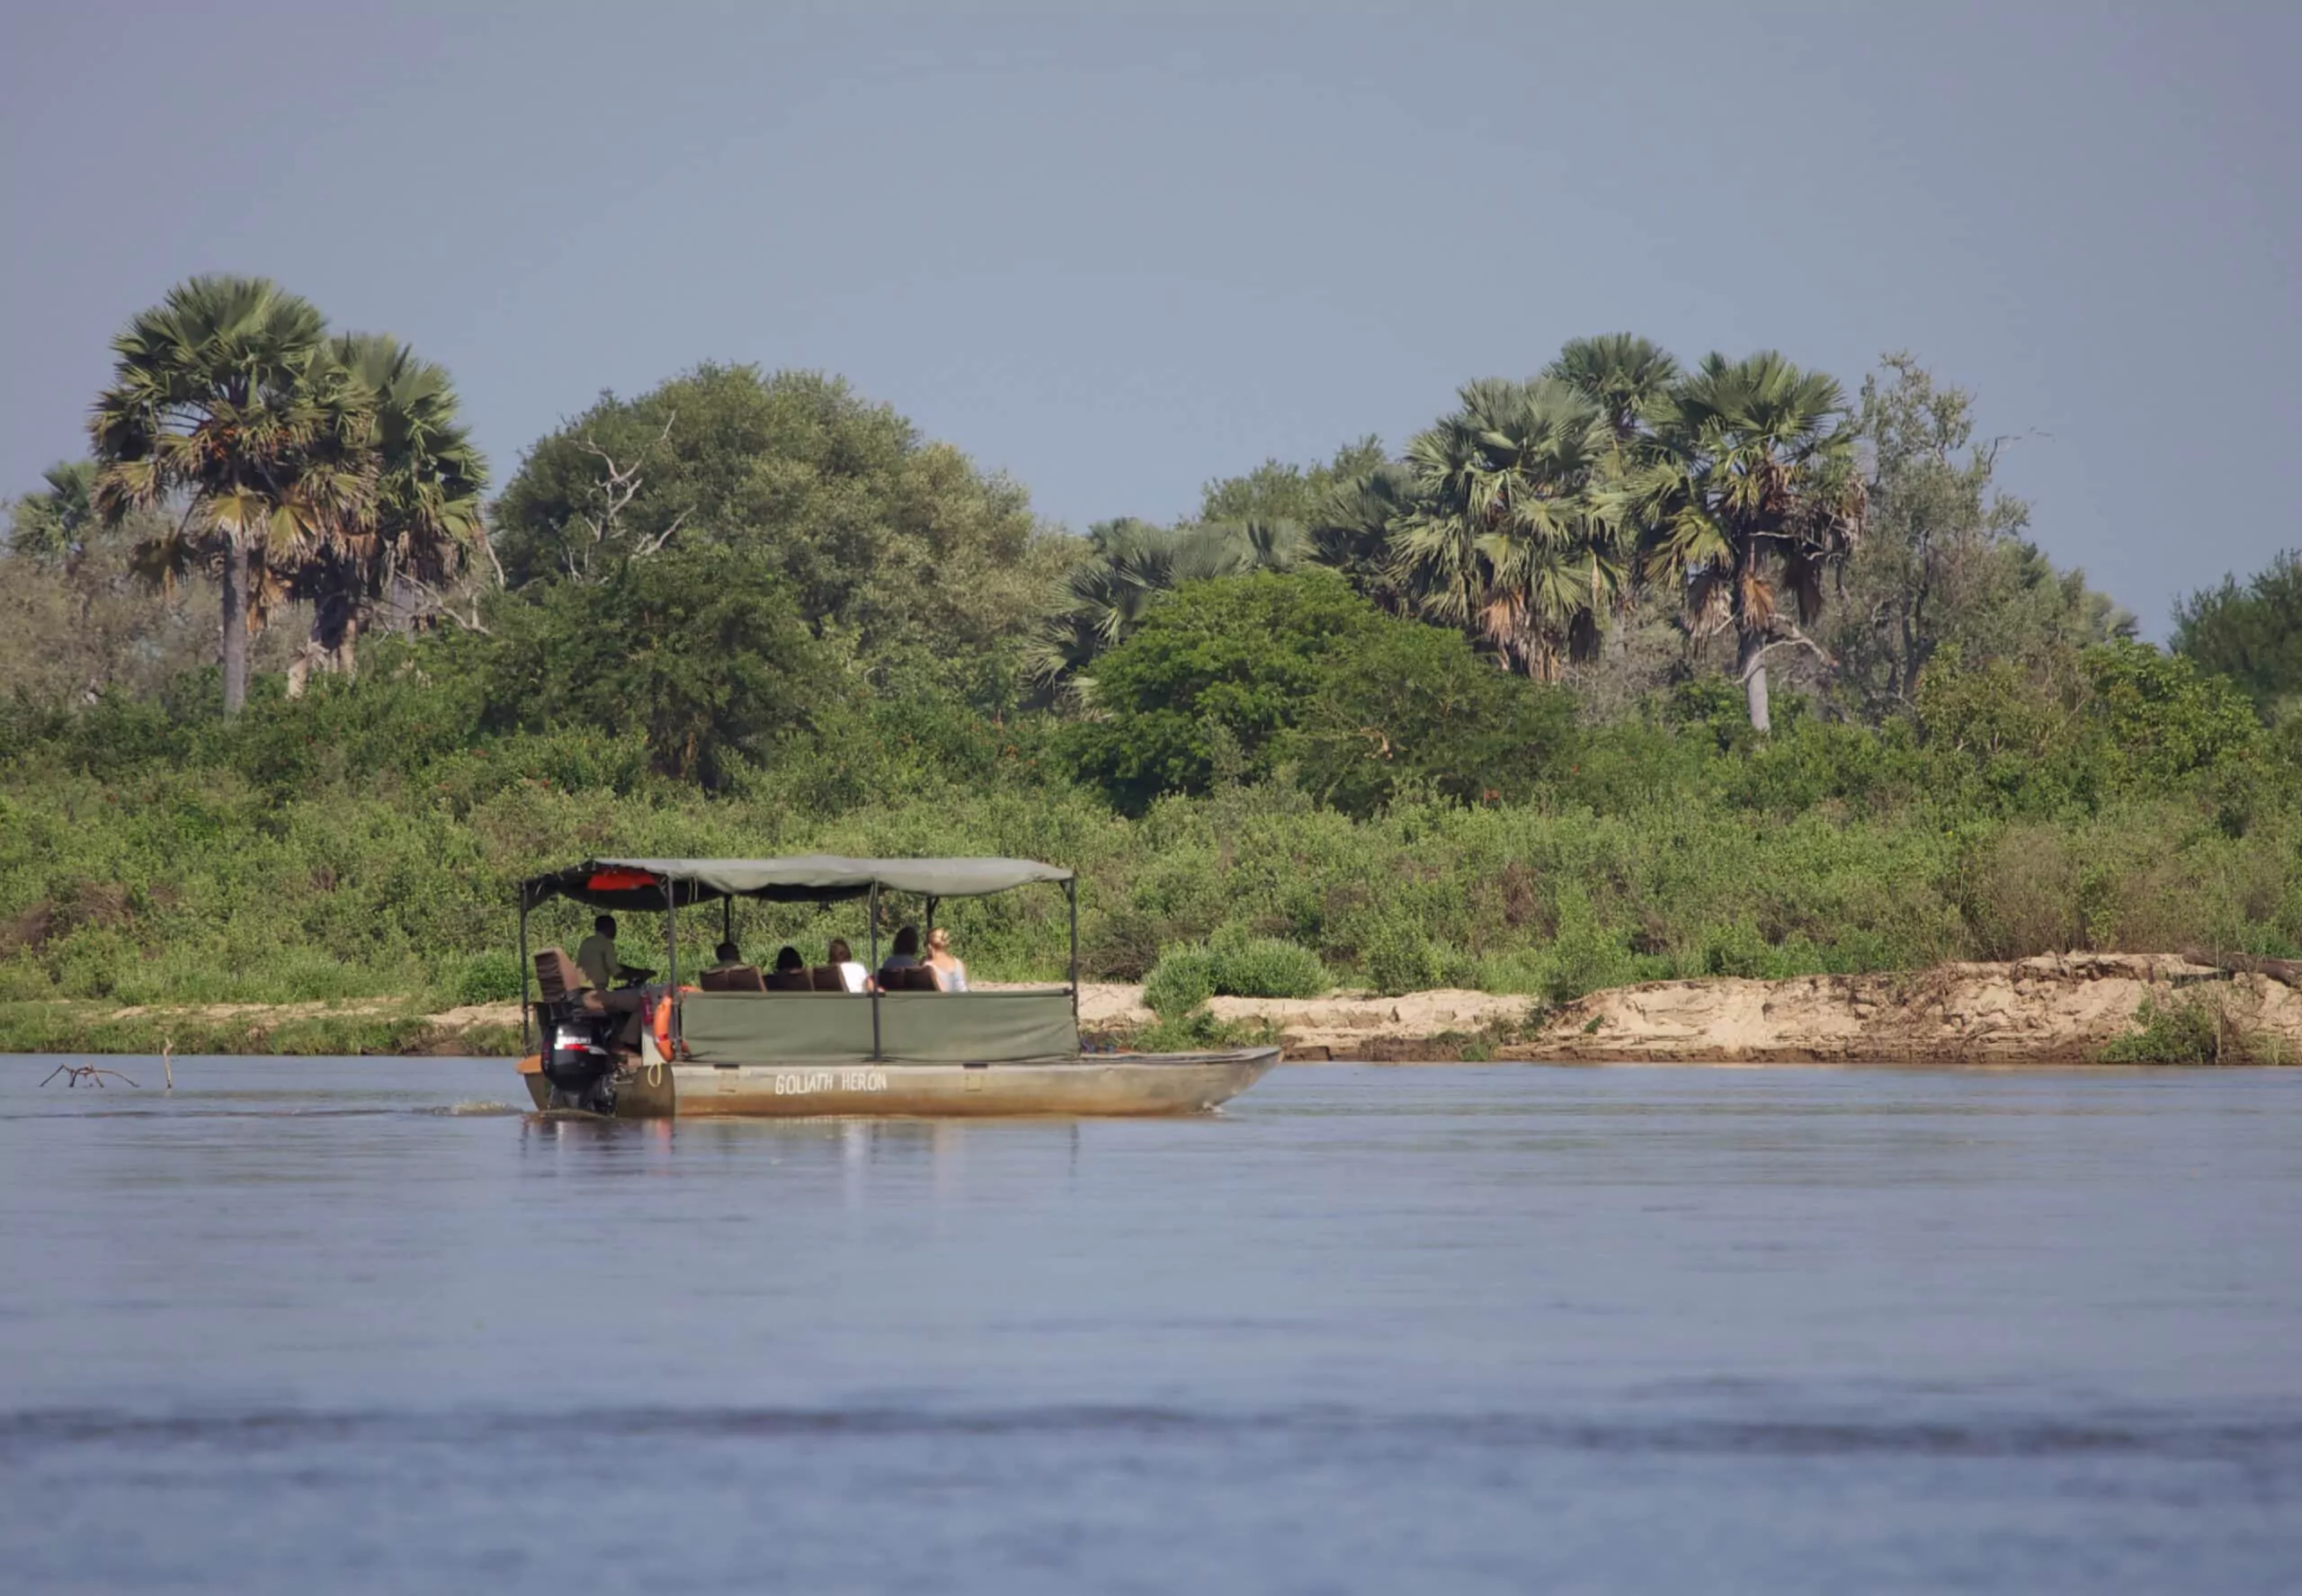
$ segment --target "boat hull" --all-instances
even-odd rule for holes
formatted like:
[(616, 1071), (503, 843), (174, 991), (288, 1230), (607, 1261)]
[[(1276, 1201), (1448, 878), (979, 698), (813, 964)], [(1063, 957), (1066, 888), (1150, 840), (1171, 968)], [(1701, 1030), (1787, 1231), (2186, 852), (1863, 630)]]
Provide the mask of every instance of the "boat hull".
[[(866, 1063), (716, 1065), (688, 1063), (643, 1065), (618, 1082), (615, 1117), (639, 1119), (682, 1117), (1094, 1117), (1171, 1115), (1209, 1111), (1251, 1086), (1279, 1061), (1279, 1048), (1271, 1047), (1218, 1053), (1164, 1055), (1083, 1055), (1078, 1057), (985, 1063)], [(548, 1107), (549, 1088), (540, 1074), (522, 1070), (538, 1108)]]

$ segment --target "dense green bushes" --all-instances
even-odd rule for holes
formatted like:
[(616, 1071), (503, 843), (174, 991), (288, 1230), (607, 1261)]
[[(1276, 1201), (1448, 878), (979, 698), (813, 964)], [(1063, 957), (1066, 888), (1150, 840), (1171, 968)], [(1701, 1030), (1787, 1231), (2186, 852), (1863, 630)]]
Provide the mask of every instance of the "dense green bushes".
[(1333, 987), (1332, 977), (1316, 955), (1295, 943), (1271, 937), (1253, 935), (1236, 923), (1223, 927), (1205, 942), (1168, 949), (1145, 982), (1145, 1000), (1163, 1019), (1173, 1020), (1189, 1013), (1213, 995), (1269, 998), (1308, 998), (1322, 995)]
[[(1325, 575), (1250, 578), (1183, 593), (1105, 661), (1120, 700), (1094, 722), (988, 709), (952, 691), (888, 692), (837, 678), (811, 699), (760, 696), (823, 664), (768, 601), (729, 622), (767, 628), (788, 663), (764, 679), (718, 673), (708, 603), (649, 630), (638, 665), (725, 685), (693, 691), (694, 762), (616, 697), (621, 648), (567, 679), (535, 675), (502, 711), (503, 661), (532, 646), (518, 627), (372, 646), (360, 681), (324, 680), (299, 704), (264, 682), (236, 722), (205, 712), (213, 677), (183, 679), (159, 702), (109, 698), (85, 710), (0, 709), (0, 1001), (272, 1003), (381, 997), (446, 1007), (513, 991), (512, 883), (586, 854), (1003, 853), (1057, 859), (1079, 868), (1086, 974), (1155, 982), (1162, 1009), (1187, 1012), (1205, 995), (1468, 985), (1564, 1001), (1596, 986), (1662, 976), (1854, 971), (2075, 949), (2302, 950), (2302, 835), (2292, 762), (2226, 685), (2150, 651), (2116, 645), (2024, 668), (1937, 659), (1912, 718), (1869, 729), (1785, 712), (1772, 737), (1753, 737), (1732, 691), (1691, 683), (1643, 715), (1606, 727), (1569, 725), (1564, 698), (1474, 661), (1455, 635), (1380, 616)], [(942, 912), (981, 978), (1049, 978), (1065, 967), (1068, 922), (1055, 894), (1022, 892)], [(862, 939), (861, 911), (742, 906), (735, 928), (748, 947)], [(538, 938), (572, 940), (581, 916), (557, 907), (539, 917)], [(688, 917), (691, 950), (717, 937), (709, 912)], [(1369, 727), (1391, 753), (1340, 751)]]

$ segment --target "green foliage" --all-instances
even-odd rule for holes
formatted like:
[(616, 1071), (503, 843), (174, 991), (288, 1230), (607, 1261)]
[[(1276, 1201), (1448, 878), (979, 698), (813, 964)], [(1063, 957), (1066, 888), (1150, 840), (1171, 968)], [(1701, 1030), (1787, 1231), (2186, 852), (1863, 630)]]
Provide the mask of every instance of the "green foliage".
[(1223, 926), (1207, 942), (1169, 947), (1145, 982), (1145, 1002), (1165, 1021), (1186, 1015), (1215, 995), (1267, 998), (1306, 998), (1322, 995), (1333, 988), (1332, 977), (1315, 952), (1278, 938), (1254, 936), (1240, 926)]
[(2030, 508), (1994, 486), (1997, 443), (1976, 441), (1972, 396), (1938, 381), (1906, 354), (1890, 354), (1862, 387), (1859, 427), (1873, 450), (1863, 534), (1842, 570), (1843, 601), (1830, 611), (1819, 638), (1837, 664), (1820, 685), (1831, 703), (1873, 721), (1905, 710), (1937, 650), (1953, 646), (1970, 665), (2003, 659), (2028, 664), (2050, 654), (2131, 636), (2134, 618), (2087, 587), (2082, 572), (2057, 573), (2022, 536)]
[(1209, 943), (1214, 994), (1254, 998), (1300, 999), (1324, 995), (1334, 985), (1316, 953), (1281, 939), (1254, 936), (1235, 924), (1219, 930)]
[(45, 488), (22, 495), (11, 508), (11, 522), (6, 548), (12, 553), (47, 562), (63, 562), (83, 548), (100, 527), (93, 498), (98, 470), (94, 461), (63, 461), (51, 466), (44, 474)]
[(2101, 1057), (2105, 1063), (2158, 1065), (2239, 1065), (2266, 1062), (2260, 1039), (2229, 1016), (2220, 995), (2191, 989), (2164, 1003), (2146, 997), (2137, 1009), (2135, 1030), (2103, 1048)]
[(1289, 522), (1307, 526), (1320, 516), (1326, 498), (1337, 489), (1383, 466), (1387, 458), (1379, 439), (1370, 435), (1340, 447), (1328, 461), (1302, 467), (1270, 459), (1247, 475), (1210, 481), (1204, 486), (1199, 521), (1204, 523)]
[(1281, 738), (1320, 690), (1330, 655), (1381, 624), (1377, 611), (1332, 573), (1311, 571), (1289, 575), (1262, 575), (1198, 584), (1176, 593), (1149, 613), (1130, 638), (1100, 662), (1095, 680), (1099, 718), (1073, 727), (1066, 744), (1076, 770), (1124, 806), (1139, 808), (1162, 792), (1204, 792), (1217, 780), (1219, 754), (1235, 779), (1257, 779), (1271, 772)]
[(1083, 549), (1066, 575), (1054, 612), (1044, 620), (1031, 652), (1029, 673), (1042, 687), (1075, 697), (1093, 692), (1093, 680), (1084, 674), (1098, 658), (1129, 637), (1163, 596), (1191, 584), (1267, 570), (1286, 571), (1298, 564), (1305, 548), (1301, 526), (1291, 521), (1221, 522), (1164, 528), (1129, 517), (1092, 525)]
[(1215, 994), (1216, 958), (1204, 945), (1174, 947), (1164, 951), (1145, 982), (1145, 1003), (1164, 1019), (1175, 1020), (1199, 1008)]
[(620, 561), (600, 583), (556, 582), (535, 584), (496, 607), (498, 636), (489, 640), (482, 673), (482, 721), (492, 728), (548, 732), (576, 728), (638, 738), (662, 774), (716, 788), (725, 785), (740, 762), (764, 760), (779, 737), (804, 726), (832, 696), (837, 666), (805, 629), (782, 579), (733, 549), (709, 547)]
[(647, 548), (724, 548), (784, 580), (807, 626), (879, 672), (898, 660), (1020, 653), (1025, 632), (1071, 552), (1041, 532), (1021, 486), (978, 471), (954, 448), (923, 441), (906, 418), (854, 393), (843, 380), (810, 372), (763, 373), (753, 366), (705, 364), (632, 400), (610, 396), (534, 446), (495, 507), (495, 545), (513, 586), (557, 578), (593, 581), (613, 562)]
[(1298, 762), (1304, 788), (1349, 814), (1370, 815), (1406, 789), (1432, 791), (1466, 803), (1521, 802), (1557, 772), (1577, 745), (1573, 698), (1560, 690), (1534, 685), (1479, 658), (1459, 632), (1385, 619), (1334, 652), (1313, 695), (1298, 711), (1295, 735), (1281, 752)]
[(2253, 807), (2264, 782), (2291, 797), (2291, 770), (2272, 764), (2271, 746), (2244, 698), (2224, 679), (2202, 674), (2190, 661), (2137, 644), (2118, 642), (2048, 658), (2029, 669), (2005, 658), (1968, 668), (1955, 649), (1946, 649), (1927, 673), (1918, 695), (1918, 719), (1940, 778), (1958, 784), (1963, 802), (1999, 812), (2038, 814), (2069, 807), (2092, 809), (2114, 797), (2185, 787), (2214, 799), (2235, 824)]
[(2226, 575), (2219, 587), (2190, 594), (2176, 605), (2173, 648), (2206, 671), (2230, 678), (2265, 717), (2287, 715), (2302, 697), (2302, 558), (2287, 550), (2242, 586)]
[(1560, 378), (1544, 377), (1525, 384), (1484, 379), (1461, 388), (1459, 408), (1409, 441), (1405, 462), (1411, 498), (1390, 528), (1389, 565), (1405, 577), (1417, 611), (1462, 629), (1519, 669), (1552, 680), (1564, 658), (1594, 654), (1602, 614), (1628, 593), (1632, 579), (1632, 539), (1622, 519), (1603, 514), (1595, 491), (1614, 461), (1617, 441), (1602, 405)]

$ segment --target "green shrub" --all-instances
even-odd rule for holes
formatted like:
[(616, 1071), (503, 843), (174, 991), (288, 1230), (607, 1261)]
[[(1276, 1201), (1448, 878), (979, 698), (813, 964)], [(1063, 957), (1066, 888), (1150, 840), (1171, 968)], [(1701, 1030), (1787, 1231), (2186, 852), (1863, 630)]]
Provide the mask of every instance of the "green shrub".
[(1202, 1006), (1215, 993), (1216, 958), (1204, 946), (1187, 946), (1167, 949), (1145, 983), (1145, 1003), (1164, 1021), (1176, 1021)]
[(1545, 961), (1539, 994), (1555, 1005), (1565, 1004), (1590, 992), (1628, 983), (1635, 978), (1633, 958), (1624, 939), (1602, 926), (1585, 895), (1577, 890), (1561, 892), (1557, 930)]
[(1213, 991), (1218, 994), (1267, 998), (1309, 998), (1323, 995), (1334, 986), (1329, 973), (1316, 953), (1284, 940), (1250, 936), (1236, 928), (1227, 928), (1211, 939), (1207, 950), (1212, 960)]
[(486, 950), (465, 955), (450, 967), (439, 991), (451, 1006), (457, 1006), (518, 1001), (522, 993), (522, 970), (515, 952), (508, 950)]
[(1208, 942), (1169, 946), (1146, 981), (1145, 1003), (1165, 1019), (1185, 1015), (1216, 995), (1273, 998), (1304, 998), (1322, 995), (1334, 985), (1328, 972), (1314, 952), (1280, 939), (1254, 936), (1236, 925), (1220, 930)]
[(1361, 950), (1364, 977), (1376, 991), (1387, 996), (1441, 987), (1446, 978), (1446, 960), (1442, 950), (1415, 927), (1404, 922), (1386, 920)]
[(2194, 989), (2163, 1003), (2146, 997), (2137, 1007), (2135, 1030), (2108, 1044), (2100, 1056), (2107, 1063), (2167, 1065), (2226, 1064), (2240, 1065), (2267, 1061), (2262, 1039), (2229, 1015), (2221, 992), (2205, 993)]

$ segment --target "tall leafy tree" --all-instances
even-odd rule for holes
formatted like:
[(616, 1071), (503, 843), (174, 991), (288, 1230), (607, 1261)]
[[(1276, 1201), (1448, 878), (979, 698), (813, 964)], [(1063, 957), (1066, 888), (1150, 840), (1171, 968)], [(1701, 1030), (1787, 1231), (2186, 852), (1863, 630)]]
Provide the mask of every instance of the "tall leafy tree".
[(2302, 556), (2288, 550), (2242, 585), (2227, 575), (2219, 586), (2194, 593), (2176, 604), (2173, 647), (2206, 670), (2230, 677), (2264, 716), (2283, 718), (2302, 702)]
[(495, 504), (490, 537), (512, 587), (540, 580), (600, 581), (624, 557), (647, 557), (674, 548), (724, 546), (783, 575), (812, 630), (844, 650), (875, 681), (937, 679), (1021, 655), (1077, 540), (1049, 535), (1031, 513), (1027, 494), (1008, 477), (982, 472), (956, 448), (923, 439), (909, 420), (824, 374), (705, 364), (633, 399), (610, 396), (533, 447)]
[(2030, 506), (1997, 488), (1994, 474), (2001, 442), (1976, 438), (1971, 395), (1934, 377), (1906, 354), (1896, 353), (1862, 383), (1858, 423), (1869, 453), (1864, 536), (1843, 567), (1842, 597), (1816, 635), (1836, 663), (1825, 690), (1844, 710), (1870, 720), (1911, 710), (1923, 673), (1940, 649), (1955, 646), (1968, 666), (2100, 644), (2132, 632), (2132, 618), (2087, 587), (2083, 572), (2060, 572), (2023, 536)]
[(138, 314), (114, 341), (115, 377), (94, 405), (90, 428), (100, 468), (94, 498), (99, 515), (115, 524), (138, 510), (169, 510), (170, 528), (139, 550), (139, 569), (169, 584), (192, 569), (215, 569), (221, 578), (223, 693), (226, 714), (236, 714), (245, 701), (250, 624), (263, 601), (255, 579), (350, 546), (372, 512), (376, 488), (373, 406), (365, 392), (330, 354), (321, 315), (309, 302), (259, 278), (205, 275), (179, 285), (160, 306)]
[(312, 634), (290, 675), (291, 697), (311, 666), (349, 673), (356, 661), (356, 640), (369, 612), (381, 601), (411, 616), (424, 612), (436, 590), (462, 572), (483, 533), (482, 513), (488, 467), (460, 416), (458, 398), (448, 372), (388, 334), (348, 334), (334, 340), (327, 353), (374, 406), (377, 477), (369, 513), (293, 574), (290, 591), (313, 603)]
[(1854, 455), (1855, 430), (1842, 388), (1825, 374), (1804, 370), (1771, 351), (1736, 361), (1713, 352), (1650, 408), (1654, 442), (1621, 482), (1602, 495), (1611, 522), (1641, 538), (1650, 575), (1680, 584), (1689, 625), (1700, 634), (1732, 629), (1737, 640), (1736, 668), (1753, 729), (1771, 731), (1766, 659), (1769, 649), (1788, 642), (1818, 648), (1798, 629), (1822, 613), (1825, 575), (1851, 553), (1864, 526), (1866, 495)]
[(1393, 578), (1415, 595), (1422, 611), (1484, 638), (1510, 664), (1546, 681), (1556, 680), (1566, 657), (1586, 656), (1596, 648), (1602, 619), (1631, 580), (1628, 548), (1612, 524), (1595, 513), (1592, 492), (1614, 443), (1607, 415), (1598, 404), (1556, 378), (1522, 383), (1485, 379), (1461, 388), (1459, 408), (1410, 441), (1405, 463), (1414, 498), (1394, 524), (1389, 550)]

